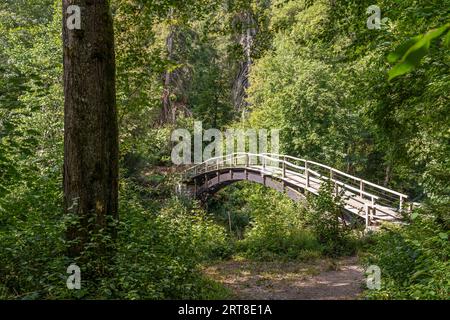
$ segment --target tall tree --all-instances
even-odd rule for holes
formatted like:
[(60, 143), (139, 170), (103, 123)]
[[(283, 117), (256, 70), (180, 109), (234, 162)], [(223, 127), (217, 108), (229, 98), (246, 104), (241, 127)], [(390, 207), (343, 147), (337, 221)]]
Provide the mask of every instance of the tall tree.
[[(118, 132), (115, 93), (115, 59), (113, 23), (108, 0), (63, 0), (64, 85), (65, 109), (64, 177), (65, 212), (78, 217), (80, 224), (68, 228), (67, 237), (72, 243), (69, 254), (74, 257), (80, 255), (87, 245), (100, 230), (107, 230), (109, 235), (114, 239), (115, 233), (109, 218), (118, 218)], [(107, 250), (103, 244), (98, 244), (99, 254)]]

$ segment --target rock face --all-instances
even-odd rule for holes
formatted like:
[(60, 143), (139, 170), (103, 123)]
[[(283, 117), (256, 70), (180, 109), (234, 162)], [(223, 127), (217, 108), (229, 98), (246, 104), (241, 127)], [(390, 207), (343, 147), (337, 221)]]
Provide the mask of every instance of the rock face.
[(242, 60), (237, 62), (237, 73), (233, 82), (232, 94), (233, 104), (236, 110), (241, 112), (245, 112), (245, 107), (247, 106), (246, 97), (246, 91), (250, 85), (249, 78), (250, 69), (252, 62), (252, 58), (251, 58), (254, 39), (257, 33), (256, 23), (254, 19), (253, 14), (250, 10), (245, 10), (235, 16), (233, 23), (236, 31), (235, 41), (242, 47), (243, 53)]

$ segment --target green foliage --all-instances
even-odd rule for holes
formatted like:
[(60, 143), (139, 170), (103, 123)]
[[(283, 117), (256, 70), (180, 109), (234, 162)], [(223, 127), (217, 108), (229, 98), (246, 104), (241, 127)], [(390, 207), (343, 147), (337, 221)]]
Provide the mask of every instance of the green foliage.
[[(117, 255), (116, 276), (117, 282), (115, 294), (124, 299), (168, 299), (173, 298), (196, 299), (215, 293), (202, 287), (205, 283), (197, 268), (200, 262), (206, 259), (216, 259), (227, 255), (230, 249), (228, 240), (222, 229), (208, 221), (202, 211), (196, 207), (187, 208), (182, 203), (175, 199), (171, 200), (161, 209), (160, 213), (145, 211), (135, 199), (123, 202), (121, 228), (119, 234), (119, 247)], [(219, 289), (210, 283), (208, 287)]]
[[(197, 203), (186, 205), (177, 200), (172, 200), (167, 205), (166, 210), (162, 210), (158, 217), (162, 219), (170, 219), (173, 228), (182, 233), (183, 227), (187, 239), (191, 240), (200, 260), (207, 260), (225, 258), (229, 256), (231, 251), (231, 243), (223, 227), (216, 225), (210, 219), (206, 212), (201, 209)], [(186, 248), (187, 252), (195, 249)]]
[(301, 157), (307, 156), (331, 164), (335, 167), (350, 168), (356, 171), (356, 163), (364, 164), (372, 147), (358, 148), (369, 144), (370, 134), (358, 102), (351, 93), (355, 87), (353, 81), (358, 74), (363, 72), (359, 65), (344, 64), (341, 55), (345, 54), (350, 42), (350, 38), (337, 34), (330, 51), (330, 31), (326, 26), (333, 22), (336, 13), (328, 2), (322, 1), (310, 5), (305, 1), (290, 1), (273, 7), (273, 28), (277, 31), (274, 36), (273, 49), (255, 63), (252, 69), (249, 93), (249, 100), (253, 106), (248, 125), (254, 127), (279, 128), (281, 136), (280, 146), (283, 153)]
[(252, 228), (249, 229), (244, 239), (238, 243), (238, 252), (245, 257), (256, 260), (267, 261), (280, 260), (307, 260), (320, 257), (322, 249), (313, 232), (299, 226), (295, 226), (295, 222), (291, 221), (286, 221), (287, 218), (293, 218), (288, 215), (280, 215), (280, 213), (275, 211), (268, 211), (265, 216), (260, 218), (252, 224)]
[[(17, 190), (15, 197), (8, 200), (21, 205), (7, 208), (0, 216), (0, 240), (2, 244), (0, 248), (0, 273), (2, 296), (9, 299), (175, 299), (224, 298), (229, 293), (218, 285), (203, 278), (198, 268), (201, 261), (209, 259), (219, 259), (227, 257), (231, 252), (230, 242), (224, 230), (210, 221), (202, 210), (195, 205), (184, 205), (179, 200), (173, 199), (161, 206), (159, 210), (148, 210), (143, 207), (139, 198), (130, 186), (122, 182), (120, 221), (118, 225), (118, 238), (113, 246), (110, 235), (102, 232), (92, 236), (86, 250), (74, 261), (66, 256), (68, 244), (64, 239), (64, 232), (69, 224), (77, 224), (76, 220), (61, 214), (62, 207), (49, 207), (49, 203), (63, 203), (56, 183), (49, 189), (38, 188)], [(67, 267), (74, 262), (81, 268), (82, 290), (71, 290), (66, 289)], [(110, 244), (111, 253), (116, 252), (110, 258), (98, 255), (96, 250), (102, 242)], [(23, 214), (32, 211), (31, 215)]]
[(232, 237), (239, 240), (244, 238), (245, 229), (249, 226), (252, 213), (252, 211), (247, 202), (247, 194), (251, 192), (252, 188), (243, 188), (241, 182), (237, 184), (234, 184), (219, 192), (209, 199), (207, 205), (208, 211), (212, 213), (214, 220), (225, 228)]
[(319, 241), (323, 246), (324, 253), (331, 256), (348, 255), (353, 254), (355, 250), (355, 243), (351, 237), (350, 230), (346, 225), (342, 211), (343, 203), (342, 195), (336, 193), (334, 189), (334, 185), (328, 183), (321, 186), (318, 196), (310, 196), (308, 199), (309, 205), (306, 214), (308, 224), (313, 231)]
[(236, 253), (247, 258), (258, 260), (274, 260), (278, 259), (293, 260), (305, 260), (320, 256), (321, 248), (314, 234), (304, 226), (304, 217), (299, 211), (298, 206), (284, 195), (261, 186), (249, 184), (241, 184), (234, 186), (230, 186), (216, 196), (223, 206), (219, 206), (215, 201), (210, 202), (209, 209), (213, 213), (216, 219), (229, 231), (229, 218), (231, 218), (232, 233), (236, 240)]
[[(391, 63), (399, 62), (389, 71), (389, 80), (407, 73), (411, 71), (417, 67), (424, 56), (428, 53), (431, 43), (434, 39), (439, 38), (444, 32), (448, 31), (447, 39), (450, 35), (450, 23), (437, 29), (432, 30), (423, 35), (414, 37), (399, 46), (395, 51), (388, 55), (388, 61)], [(449, 47), (447, 43), (444, 44)]]
[[(59, 29), (60, 13), (53, 15), (45, 10), (39, 19), (35, 16), (39, 6), (48, 7), (48, 1), (32, 5), (26, 1), (23, 5), (29, 6), (30, 12), (17, 8), (19, 12), (15, 13), (12, 7), (2, 5), (0, 9), (0, 41), (2, 48), (0, 55), (0, 128), (0, 201), (2, 196), (14, 191), (14, 186), (25, 182), (27, 175), (34, 174), (39, 169), (44, 176), (55, 173), (62, 159), (62, 138), (60, 134), (62, 129), (62, 89), (60, 81), (60, 75), (62, 71), (62, 63), (53, 63), (59, 60), (61, 51), (59, 33), (54, 33)], [(18, 17), (14, 24), (10, 19), (12, 15)]]
[[(295, 205), (281, 194), (258, 187), (234, 186), (216, 196), (209, 204), (210, 216), (195, 203), (171, 198), (174, 180), (162, 166), (170, 165), (170, 133), (174, 126), (156, 126), (163, 90), (162, 75), (167, 71), (184, 73), (183, 83), (172, 94), (172, 101), (183, 105), (193, 117), (179, 118), (176, 127), (192, 129), (193, 118), (215, 127), (232, 126), (281, 129), (281, 151), (290, 155), (313, 159), (408, 193), (416, 200), (428, 199), (430, 203), (407, 227), (390, 229), (369, 239), (369, 262), (381, 266), (383, 286), (381, 291), (367, 292), (370, 298), (448, 299), (448, 243), (450, 191), (450, 145), (449, 60), (450, 32), (448, 22), (449, 1), (379, 0), (383, 17), (389, 18), (381, 30), (370, 30), (365, 27), (366, 9), (373, 1), (312, 1), (296, 0), (256, 1), (250, 0), (228, 1), (193, 0), (183, 1), (113, 0), (111, 4), (115, 22), (117, 81), (117, 106), (119, 115), (122, 183), (118, 239), (106, 260), (95, 258), (95, 248), (112, 239), (101, 231), (93, 236), (82, 260), (82, 291), (66, 290), (67, 267), (72, 261), (66, 255), (65, 229), (77, 222), (62, 213), (63, 114), (61, 19), (60, 0), (7, 0), (0, 4), (0, 199), (0, 299), (59, 299), (112, 298), (117, 299), (222, 298), (230, 294), (221, 286), (202, 277), (198, 266), (205, 261), (226, 258), (235, 253), (254, 259), (307, 259), (323, 255), (351, 254), (355, 249), (352, 235), (340, 221), (339, 199), (328, 186), (305, 208)], [(242, 124), (229, 124), (238, 115), (232, 107), (231, 90), (244, 52), (236, 40), (245, 27), (236, 22), (236, 15), (251, 11), (257, 32), (253, 40), (251, 73), (248, 90), (249, 116)], [(171, 27), (178, 29), (176, 49), (171, 60), (167, 55), (166, 36)]]
[[(367, 265), (378, 265), (381, 270), (381, 290), (374, 290), (366, 291), (367, 297), (373, 299), (449, 299), (450, 282), (448, 277), (450, 270), (450, 264), (448, 260), (450, 252), (448, 226), (443, 225), (439, 220), (433, 217), (434, 207), (432, 212), (429, 207), (418, 211), (416, 217), (409, 225), (402, 227), (387, 226), (382, 232), (374, 234), (368, 245)], [(444, 211), (449, 215), (448, 206)]]
[(65, 283), (60, 279), (69, 264), (68, 259), (61, 255), (65, 248), (62, 238), (65, 227), (64, 222), (61, 216), (62, 208), (58, 205), (62, 200), (59, 188), (60, 183), (57, 179), (35, 178), (35, 181), (30, 181), (26, 184), (16, 187), (15, 192), (1, 199), (0, 222), (0, 277), (0, 281), (6, 292), (4, 292), (7, 298), (42, 298), (44, 290), (52, 291), (52, 286), (48, 282), (59, 282), (62, 287)]
[[(448, 49), (432, 40), (444, 36), (448, 18), (447, 11), (431, 1), (419, 2), (410, 0), (400, 2), (382, 1), (377, 4), (389, 21), (379, 30), (369, 30), (364, 23), (367, 18), (366, 8), (373, 3), (369, 1), (332, 2), (326, 1), (278, 1), (272, 6), (271, 30), (273, 38), (272, 47), (252, 66), (249, 94), (252, 111), (248, 120), (249, 127), (281, 128), (280, 145), (283, 153), (305, 158), (315, 159), (380, 184), (384, 184), (411, 194), (413, 199), (431, 198), (442, 203), (448, 201), (448, 182), (450, 171), (448, 165), (449, 143), (448, 130), (449, 116), (448, 87)], [(389, 58), (392, 62), (409, 60), (428, 47), (432, 48), (413, 72), (389, 83), (386, 56), (393, 51)], [(418, 33), (426, 34), (401, 45), (407, 39)]]
[(209, 43), (219, 41), (211, 37), (199, 38), (193, 45), (190, 60), (192, 65), (193, 71), (188, 97), (191, 109), (196, 118), (202, 121), (205, 127), (208, 126), (212, 128), (220, 128), (229, 123), (233, 115), (233, 110), (228, 98), (231, 93), (227, 89), (227, 74), (222, 71), (224, 67), (224, 61), (220, 58), (218, 50)]

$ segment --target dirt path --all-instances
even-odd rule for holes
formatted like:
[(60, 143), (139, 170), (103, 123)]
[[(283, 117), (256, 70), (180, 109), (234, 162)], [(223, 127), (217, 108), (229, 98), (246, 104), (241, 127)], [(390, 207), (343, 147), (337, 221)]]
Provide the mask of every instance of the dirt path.
[(232, 291), (235, 299), (248, 299), (281, 300), (290, 299), (295, 300), (326, 299), (339, 300), (358, 299), (363, 291), (364, 277), (363, 270), (357, 263), (357, 258), (352, 257), (336, 260), (319, 260), (307, 263), (295, 262), (262, 262), (240, 261), (227, 261), (206, 267), (205, 272), (209, 277), (223, 284)]

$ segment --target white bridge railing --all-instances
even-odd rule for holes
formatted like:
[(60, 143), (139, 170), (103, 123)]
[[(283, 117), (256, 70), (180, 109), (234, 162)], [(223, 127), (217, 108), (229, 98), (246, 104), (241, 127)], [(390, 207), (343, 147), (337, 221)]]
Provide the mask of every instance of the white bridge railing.
[(408, 196), (333, 168), (313, 161), (298, 158), (286, 155), (270, 154), (269, 153), (257, 154), (237, 152), (232, 154), (222, 156), (209, 159), (188, 169), (184, 175), (184, 180), (189, 180), (196, 176), (209, 172), (229, 168), (252, 168), (261, 170), (263, 172), (282, 179), (293, 179), (301, 180), (304, 188), (314, 190), (322, 182), (327, 181), (331, 181), (337, 189), (347, 191), (347, 194), (351, 194), (353, 200), (359, 201), (364, 205), (369, 205), (377, 210), (385, 213), (391, 215), (392, 211), (396, 212), (400, 212), (406, 209), (405, 206)]

